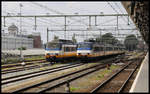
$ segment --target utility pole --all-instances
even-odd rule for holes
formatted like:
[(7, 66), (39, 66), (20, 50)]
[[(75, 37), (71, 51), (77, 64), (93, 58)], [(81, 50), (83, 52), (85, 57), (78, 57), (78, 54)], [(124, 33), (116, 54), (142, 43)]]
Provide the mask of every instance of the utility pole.
[[(21, 11), (21, 7), (23, 7), (21, 3), (20, 4), (20, 34), (21, 38), (22, 38), (23, 38), (22, 33), (22, 22)], [(21, 39), (21, 43), (20, 52), (21, 59), (23, 59), (22, 48), (22, 39)]]
[(64, 37), (66, 40), (66, 15), (64, 21), (65, 19), (65, 32)]
[(49, 39), (48, 34), (49, 31), (47, 27), (47, 44), (48, 42), (48, 37)]

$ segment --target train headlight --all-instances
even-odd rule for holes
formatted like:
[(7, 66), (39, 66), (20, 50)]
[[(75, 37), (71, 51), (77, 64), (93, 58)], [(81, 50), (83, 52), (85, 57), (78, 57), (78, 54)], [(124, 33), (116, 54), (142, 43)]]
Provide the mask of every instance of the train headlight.
[(87, 55), (90, 55), (90, 53), (87, 53)]
[(55, 54), (58, 56), (58, 53)]
[(81, 55), (81, 53), (78, 53), (78, 55)]

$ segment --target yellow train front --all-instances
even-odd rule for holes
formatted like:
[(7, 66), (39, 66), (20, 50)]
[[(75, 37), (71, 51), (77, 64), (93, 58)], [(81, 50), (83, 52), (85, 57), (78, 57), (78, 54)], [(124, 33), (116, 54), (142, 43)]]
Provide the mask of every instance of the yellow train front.
[(70, 42), (62, 42), (58, 41), (60, 42), (51, 42), (47, 43), (46, 47), (45, 52), (46, 61), (53, 62), (63, 62), (67, 60), (72, 60), (76, 58), (76, 44), (74, 44)]
[(79, 44), (78, 42), (77, 53), (77, 58), (82, 61), (88, 61), (100, 59), (106, 56), (115, 55), (122, 54), (124, 53), (124, 49), (123, 47), (115, 46), (109, 45), (111, 44), (103, 45), (98, 43), (90, 42), (80, 42)]

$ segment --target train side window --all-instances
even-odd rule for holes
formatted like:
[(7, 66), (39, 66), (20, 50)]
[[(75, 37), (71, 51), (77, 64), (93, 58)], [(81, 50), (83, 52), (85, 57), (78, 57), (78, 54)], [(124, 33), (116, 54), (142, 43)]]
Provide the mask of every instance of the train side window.
[(75, 51), (75, 47), (72, 47), (72, 51)]
[(73, 51), (73, 47), (70, 47), (70, 51)]
[(73, 51), (76, 51), (76, 47), (73, 47)]
[(69, 52), (70, 50), (69, 46), (68, 48), (67, 46), (66, 51)]
[(100, 51), (103, 51), (104, 50), (103, 47), (100, 47)]
[(106, 51), (108, 51), (108, 47), (106, 47)]
[(65, 47), (65, 52), (67, 52), (67, 47)]
[(109, 47), (109, 51), (111, 51), (111, 47)]
[(65, 53), (66, 51), (66, 47), (63, 47), (64, 51)]
[(113, 50), (112, 46), (111, 48), (111, 52)]
[(69, 47), (69, 52), (72, 51), (72, 47)]
[(64, 52), (65, 52), (65, 47), (62, 47)]
[(68, 47), (68, 51), (69, 49), (68, 53), (69, 52), (72, 51), (72, 47)]

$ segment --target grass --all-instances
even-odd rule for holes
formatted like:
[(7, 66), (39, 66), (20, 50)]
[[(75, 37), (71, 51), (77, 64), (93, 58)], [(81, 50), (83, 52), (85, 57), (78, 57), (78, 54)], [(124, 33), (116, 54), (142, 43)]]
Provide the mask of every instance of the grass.
[(112, 65), (111, 64), (110, 69), (111, 70), (105, 69), (103, 71), (102, 70), (98, 76), (97, 74), (97, 80), (102, 79), (100, 78), (104, 78), (104, 75), (111, 73), (112, 71), (113, 70), (117, 68), (118, 68), (120, 67), (116, 65)]
[(116, 65), (111, 65), (110, 68), (110, 70), (109, 70), (106, 68), (99, 71), (93, 74), (94, 75), (87, 76), (83, 78), (82, 77), (80, 81), (79, 79), (77, 83), (76, 81), (73, 85), (72, 83), (73, 86), (75, 84), (76, 85), (71, 87), (70, 85), (70, 91), (74, 92), (83, 91), (84, 93), (85, 89), (91, 88), (92, 86), (91, 85), (97, 84), (99, 81), (105, 78), (105, 76), (111, 74), (113, 70), (118, 68), (120, 66)]
[(111, 65), (110, 69), (112, 70), (113, 69), (119, 68), (119, 66), (115, 65)]
[(39, 69), (41, 70), (46, 70), (48, 68), (43, 67), (41, 68)]
[(80, 89), (79, 87), (70, 87), (70, 91), (74, 91)]
[(19, 62), (20, 60), (16, 58), (9, 58), (8, 60), (7, 58), (5, 62), (4, 61), (4, 59), (1, 59), (1, 63), (3, 64), (4, 63), (7, 62), (5, 63), (12, 62)]
[(25, 58), (25, 60), (36, 60), (45, 59), (45, 57), (43, 56), (35, 56), (33, 57)]

